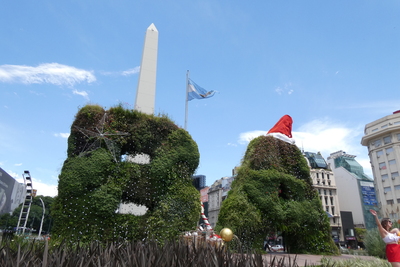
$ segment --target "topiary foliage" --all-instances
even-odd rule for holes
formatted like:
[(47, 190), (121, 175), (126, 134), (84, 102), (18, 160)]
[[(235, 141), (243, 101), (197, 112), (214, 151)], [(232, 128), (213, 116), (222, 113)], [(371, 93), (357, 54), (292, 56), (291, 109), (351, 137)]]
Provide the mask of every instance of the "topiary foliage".
[(228, 194), (227, 198), (222, 204), (218, 219), (218, 228), (225, 227), (230, 227), (241, 240), (244, 246), (250, 249), (262, 249), (264, 239), (272, 232), (282, 233), (287, 250), (291, 253), (315, 253), (338, 254), (337, 249), (330, 235), (330, 227), (327, 215), (323, 209), (317, 192), (313, 188), (308, 165), (300, 150), (294, 145), (285, 142), (271, 136), (260, 136), (250, 142), (237, 175)]
[[(52, 213), (54, 220), (53, 235), (71, 240), (90, 241), (88, 240), (141, 239), (150, 237), (161, 240), (173, 238), (183, 231), (193, 229), (198, 221), (200, 212), (199, 193), (192, 185), (191, 178), (199, 163), (199, 152), (196, 144), (186, 131), (178, 127), (165, 116), (158, 117), (126, 109), (118, 106), (106, 111), (98, 105), (87, 105), (79, 110), (71, 127), (71, 133), (68, 140), (68, 157), (65, 161), (59, 177), (58, 194), (54, 201)], [(145, 205), (148, 209), (145, 215), (139, 216), (116, 213), (121, 202)], [(145, 153), (150, 159), (150, 164), (138, 164), (129, 159)]]

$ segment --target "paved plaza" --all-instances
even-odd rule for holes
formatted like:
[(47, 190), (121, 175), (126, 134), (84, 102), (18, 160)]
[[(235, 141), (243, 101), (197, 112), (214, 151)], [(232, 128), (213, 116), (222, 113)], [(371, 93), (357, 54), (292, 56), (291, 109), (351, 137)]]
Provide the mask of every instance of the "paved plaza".
[(320, 264), (321, 259), (325, 257), (326, 258), (330, 258), (333, 260), (348, 260), (358, 258), (360, 258), (364, 260), (373, 260), (377, 258), (370, 256), (365, 256), (353, 255), (343, 254), (339, 256), (314, 255), (302, 254), (292, 254), (276, 252), (275, 253), (273, 252), (274, 253), (269, 253), (264, 256), (267, 259), (268, 263), (272, 262), (273, 258), (276, 257), (276, 260), (283, 258), (284, 258), (285, 263), (289, 263), (289, 260), (292, 264), (295, 258), (296, 262), (299, 267), (308, 266), (316, 265)]

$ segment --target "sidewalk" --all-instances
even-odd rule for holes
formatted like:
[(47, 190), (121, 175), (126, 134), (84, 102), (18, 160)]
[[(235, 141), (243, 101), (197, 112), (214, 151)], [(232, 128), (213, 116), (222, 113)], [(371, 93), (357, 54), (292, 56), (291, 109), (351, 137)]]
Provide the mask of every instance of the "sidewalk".
[(347, 260), (351, 259), (360, 258), (364, 260), (373, 260), (377, 258), (371, 256), (367, 256), (353, 255), (343, 254), (339, 256), (316, 255), (300, 254), (291, 254), (279, 252), (271, 252), (273, 253), (269, 253), (264, 256), (268, 263), (271, 263), (274, 258), (275, 257), (276, 257), (275, 261), (282, 259), (286, 263), (293, 263), (295, 259), (295, 261), (298, 266), (302, 267), (307, 265), (308, 266), (316, 265), (320, 264), (321, 259), (324, 258), (329, 258), (333, 260)]

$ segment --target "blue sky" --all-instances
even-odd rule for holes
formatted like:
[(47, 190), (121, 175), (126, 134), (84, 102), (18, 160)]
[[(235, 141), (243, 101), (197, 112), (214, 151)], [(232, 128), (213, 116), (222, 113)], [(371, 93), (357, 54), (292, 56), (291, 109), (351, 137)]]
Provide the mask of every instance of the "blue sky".
[(120, 104), (133, 109), (145, 32), (152, 22), (159, 31), (158, 69), (155, 113), (166, 114), (180, 126), (184, 127), (186, 70), (190, 70), (190, 77), (205, 89), (218, 91), (211, 99), (189, 101), (188, 131), (197, 143), (201, 154), (200, 164), (197, 173), (207, 175), (207, 185), (224, 176), (230, 176), (233, 168), (239, 165), (250, 139), (266, 132), (286, 113), (293, 118), (293, 134), (297, 145), (311, 152), (321, 152), (324, 157), (340, 149), (357, 156), (356, 160), (363, 165), (366, 173), (372, 177), (367, 149), (360, 144), (365, 124), (387, 115), (400, 108), (400, 4), (399, 0), (375, 1), (362, 0), (346, 1), (239, 1), (233, 0), (147, 1), (6, 1), (0, 5), (0, 167), (21, 181), (23, 170), (29, 170), (39, 194), (53, 196), (57, 194), (58, 175), (66, 158), (67, 138), (75, 115), (79, 108), (87, 104), (98, 104), (106, 108)]

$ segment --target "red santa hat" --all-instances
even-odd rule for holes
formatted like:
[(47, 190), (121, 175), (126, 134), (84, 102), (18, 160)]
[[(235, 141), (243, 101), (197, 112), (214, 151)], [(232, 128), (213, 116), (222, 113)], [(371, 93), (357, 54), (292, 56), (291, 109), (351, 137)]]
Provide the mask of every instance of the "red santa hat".
[(268, 132), (267, 134), (274, 133), (281, 133), (289, 137), (290, 138), (292, 138), (292, 133), (291, 135), (292, 128), (293, 119), (288, 115), (284, 115)]
[(269, 135), (294, 145), (295, 142), (293, 138), (292, 140), (292, 133), (291, 135), (293, 119), (288, 115), (284, 115), (268, 132), (267, 135)]

